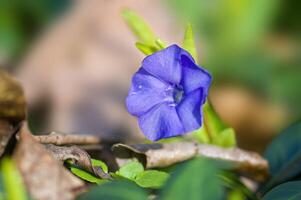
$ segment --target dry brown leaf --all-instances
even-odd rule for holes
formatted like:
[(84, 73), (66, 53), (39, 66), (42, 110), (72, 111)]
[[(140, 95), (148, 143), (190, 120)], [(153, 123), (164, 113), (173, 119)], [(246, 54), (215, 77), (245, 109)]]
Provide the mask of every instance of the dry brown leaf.
[(43, 145), (39, 144), (32, 136), (27, 129), (23, 127), (20, 133), (20, 139), (16, 149), (13, 156), (16, 161), (18, 169), (19, 169), (24, 181), (27, 188), (30, 194), (34, 199), (39, 200), (70, 200), (75, 199), (76, 195), (84, 189), (84, 182), (74, 176), (65, 169), (62, 164), (58, 161), (45, 149)]
[(144, 163), (146, 168), (155, 168), (166, 167), (176, 163), (190, 159), (196, 156), (200, 156), (212, 159), (219, 161), (223, 161), (230, 165), (232, 169), (236, 170), (241, 173), (241, 174), (256, 180), (261, 181), (268, 177), (268, 164), (266, 160), (256, 153), (245, 151), (238, 148), (224, 148), (212, 145), (199, 144), (191, 142), (175, 142), (171, 143), (143, 144), (129, 145), (121, 144), (117, 144), (113, 146), (113, 150), (117, 158), (117, 162), (122, 163), (126, 162), (128, 159), (137, 158), (140, 162)]

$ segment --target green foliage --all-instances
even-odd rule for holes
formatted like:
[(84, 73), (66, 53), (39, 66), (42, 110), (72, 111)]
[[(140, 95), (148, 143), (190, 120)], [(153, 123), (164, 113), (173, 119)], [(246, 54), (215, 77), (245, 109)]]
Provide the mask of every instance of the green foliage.
[(167, 182), (165, 187), (163, 189), (160, 199), (165, 200), (181, 200), (185, 199), (194, 200), (206, 200), (211, 199), (217, 200), (222, 199), (223, 191), (220, 179), (217, 176), (219, 170), (216, 165), (210, 161), (205, 159), (198, 158), (185, 163), (178, 166), (175, 172)]
[(39, 31), (47, 24), (57, 15), (67, 8), (71, 3), (67, 0), (45, 0), (41, 1), (29, 0), (24, 1), (4, 0), (0, 0), (0, 50), (1, 56), (5, 56), (8, 60), (17, 59), (21, 56), (36, 34)]
[(165, 172), (164, 172), (156, 170), (147, 170), (137, 175), (135, 181), (140, 187), (149, 188), (158, 188), (162, 187), (168, 178), (170, 176)]
[(1, 163), (1, 167), (2, 175), (6, 197), (5, 199), (10, 200), (27, 200), (27, 196), (25, 188), (23, 184), (22, 179), (17, 168), (15, 164), (12, 160), (8, 158), (4, 158)]
[(101, 184), (107, 182), (107, 180), (102, 179), (95, 176), (84, 170), (80, 169), (76, 167), (70, 167), (70, 171), (74, 174), (80, 178), (84, 180), (92, 183)]
[(247, 188), (241, 181), (239, 175), (227, 171), (223, 171), (223, 172), (219, 174), (220, 179), (221, 179), (223, 184), (229, 191), (227, 196), (229, 200), (242, 200), (246, 199), (253, 200), (257, 200), (254, 193)]
[(194, 131), (193, 135), (199, 142), (203, 143), (212, 144), (224, 147), (231, 147), (236, 146), (236, 140), (235, 133), (234, 129), (227, 126), (222, 122), (220, 118), (209, 103), (207, 101), (203, 107), (204, 121), (203, 127), (195, 131)]
[(80, 200), (97, 200), (101, 199), (108, 200), (147, 200), (147, 194), (143, 189), (139, 188), (136, 184), (126, 181), (114, 181), (112, 182), (106, 183), (100, 186), (93, 187), (89, 192), (84, 194), (77, 199)]
[(230, 191), (227, 197), (227, 200), (246, 200), (245, 196), (243, 194), (240, 190), (234, 190)]
[(158, 50), (154, 47), (149, 45), (148, 45), (138, 42), (136, 42), (135, 45), (140, 51), (146, 55), (148, 55), (152, 54)]
[[(298, 118), (301, 112), (301, 108), (299, 105), (301, 98), (301, 94), (298, 85), (301, 85), (301, 80), (298, 75), (301, 74), (299, 50), (293, 46), (300, 46), (300, 25), (296, 26), (296, 20), (300, 18), (299, 6), (297, 1), (265, 0), (216, 0), (212, 1), (204, 0), (167, 0), (174, 9), (178, 17), (191, 22), (196, 29), (204, 43), (202, 44), (203, 48), (206, 52), (203, 57), (201, 64), (207, 67), (213, 75), (217, 83), (226, 81), (243, 84), (264, 94), (270, 99), (289, 106), (291, 112)], [(279, 53), (275, 55), (275, 47), (279, 49), (286, 48), (290, 51), (290, 58), (286, 57), (287, 53)], [(282, 47), (279, 37), (273, 38), (279, 35), (275, 28), (277, 21), (281, 35), (281, 41), (293, 41), (285, 43)], [(285, 28), (294, 24), (293, 30), (286, 32)], [(265, 41), (272, 41), (268, 43)]]
[(97, 167), (101, 167), (104, 172), (107, 173), (108, 173), (108, 167), (103, 161), (95, 159), (91, 159), (92, 166)]
[(155, 170), (144, 170), (143, 165), (137, 161), (133, 161), (123, 166), (115, 173), (115, 175), (119, 176), (114, 178), (122, 177), (128, 179), (135, 182), (135, 183), (141, 187), (148, 188), (160, 188), (165, 182), (169, 176), (166, 172)]
[(128, 26), (136, 37), (137, 37), (138, 41), (142, 43), (143, 44), (150, 46), (154, 46), (156, 38), (155, 35), (149, 25), (139, 16), (134, 12), (130, 10), (126, 9), (127, 10), (123, 10), (122, 15), (123, 19), (125, 20)]
[(268, 190), (276, 185), (289, 180), (301, 174), (301, 169), (300, 161), (301, 157), (301, 122), (297, 122), (285, 130), (275, 138), (272, 142), (268, 147), (265, 153), (265, 156), (269, 163), (270, 168), (270, 172), (272, 176), (271, 180), (266, 184), (263, 190), (264, 192)]
[(138, 175), (144, 171), (144, 168), (142, 164), (136, 161), (135, 161), (126, 164), (119, 169), (116, 173), (118, 175), (129, 179), (134, 181)]
[(293, 181), (291, 182), (287, 182), (278, 186), (274, 188), (263, 197), (263, 200), (300, 200), (301, 198), (301, 181)]
[[(75, 175), (84, 180), (92, 183), (101, 184), (106, 182), (109, 180), (100, 179), (102, 178), (97, 177), (73, 164), (72, 162), (66, 161), (67, 166), (69, 167), (71, 172)], [(108, 169), (107, 165), (103, 162), (99, 160), (93, 159), (91, 159), (92, 166), (95, 167), (101, 167), (102, 170), (106, 173), (108, 173)]]
[(138, 49), (139, 50), (146, 55), (149, 55), (166, 47), (166, 45), (163, 41), (156, 37), (149, 25), (138, 15), (133, 11), (131, 10), (125, 9), (127, 10), (123, 10), (122, 14), (123, 18), (131, 30), (138, 40), (139, 41), (135, 44)]
[(167, 47), (167, 46), (162, 40), (158, 39), (156, 39), (155, 42), (160, 49), (163, 49)]
[(198, 62), (198, 58), (196, 46), (194, 38), (194, 34), (193, 32), (192, 25), (189, 23), (186, 28), (186, 29), (183, 42), (183, 48), (189, 52), (195, 60), (196, 64)]

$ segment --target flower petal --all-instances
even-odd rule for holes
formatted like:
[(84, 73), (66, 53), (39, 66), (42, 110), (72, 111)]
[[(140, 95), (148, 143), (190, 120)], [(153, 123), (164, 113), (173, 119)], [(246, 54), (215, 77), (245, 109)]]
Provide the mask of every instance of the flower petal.
[(174, 45), (172, 45), (168, 47), (151, 55), (146, 57), (143, 61), (142, 63), (142, 67), (151, 74), (160, 79), (169, 83), (177, 84), (180, 83), (181, 77), (182, 68), (181, 66), (180, 59), (181, 55), (184, 50), (179, 47), (180, 46)]
[(154, 106), (154, 107), (139, 118), (139, 125), (141, 129), (147, 138), (153, 141), (159, 140), (159, 139), (163, 138), (167, 138), (175, 136), (184, 134), (184, 130), (180, 120), (177, 114), (176, 110), (174, 106), (170, 106), (168, 103), (165, 103)]
[(184, 127), (185, 132), (189, 132), (197, 129), (201, 127), (202, 121), (201, 108), (202, 102), (205, 100), (201, 99), (204, 97), (202, 89), (198, 89), (185, 96), (183, 100), (178, 104), (176, 108), (180, 119)]
[(165, 97), (164, 95), (164, 91), (165, 89), (168, 85), (154, 77), (144, 70), (145, 69), (140, 68), (140, 70), (133, 76), (132, 80), (132, 84), (128, 95), (126, 99), (126, 105), (129, 112), (133, 115), (138, 116), (143, 114), (157, 104), (163, 102)]
[(185, 93), (189, 93), (197, 89), (202, 88), (205, 90), (204, 93), (206, 96), (211, 82), (211, 75), (204, 69), (196, 65), (193, 60), (185, 55), (182, 55), (181, 58), (182, 67), (183, 67), (182, 71), (182, 75), (181, 84), (184, 88)]

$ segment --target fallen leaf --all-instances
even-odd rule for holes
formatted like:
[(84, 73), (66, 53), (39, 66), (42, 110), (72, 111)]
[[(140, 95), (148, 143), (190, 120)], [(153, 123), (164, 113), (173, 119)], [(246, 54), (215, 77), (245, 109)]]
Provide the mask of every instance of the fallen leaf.
[(44, 146), (35, 141), (35, 140), (26, 128), (23, 126), (20, 132), (20, 139), (16, 149), (13, 156), (17, 164), (18, 169), (23, 177), (24, 182), (30, 194), (34, 199), (39, 200), (71, 200), (75, 198), (84, 188), (84, 182), (74, 176), (64, 168), (62, 164), (53, 157), (44, 147)]

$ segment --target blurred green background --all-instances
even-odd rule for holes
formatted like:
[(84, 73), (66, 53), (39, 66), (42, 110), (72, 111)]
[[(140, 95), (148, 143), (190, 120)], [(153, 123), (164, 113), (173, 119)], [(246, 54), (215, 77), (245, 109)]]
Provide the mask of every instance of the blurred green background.
[(301, 91), (299, 87), (301, 83), (301, 57), (300, 34), (301, 2), (297, 0), (214, 0), (210, 1), (202, 0), (168, 0), (172, 7), (186, 20), (188, 19), (193, 22), (200, 35), (201, 41), (205, 47), (206, 54), (202, 63), (211, 70), (216, 81), (230, 81), (235, 83), (242, 84), (252, 89), (274, 101), (280, 102), (288, 106), (292, 114), (296, 117), (300, 117), (301, 109)]

